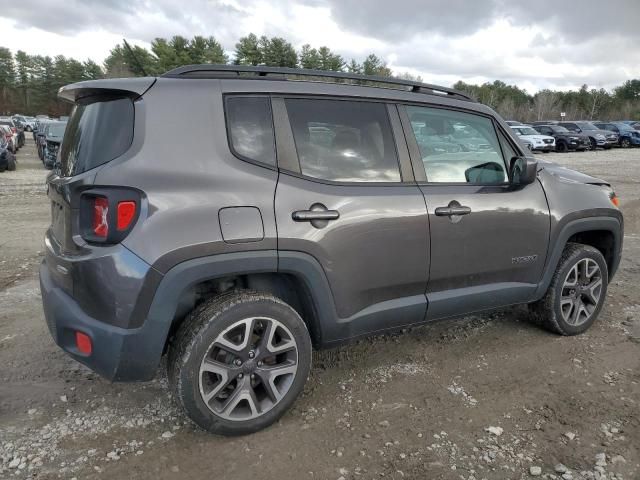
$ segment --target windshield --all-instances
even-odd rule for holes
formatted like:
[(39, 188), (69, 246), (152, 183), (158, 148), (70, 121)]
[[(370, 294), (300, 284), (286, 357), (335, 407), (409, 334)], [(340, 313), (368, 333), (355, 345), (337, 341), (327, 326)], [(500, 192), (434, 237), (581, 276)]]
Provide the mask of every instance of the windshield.
[(47, 136), (52, 137), (62, 137), (64, 134), (66, 128), (66, 124), (53, 124), (51, 125), (50, 125), (47, 131)]
[(617, 124), (612, 124), (614, 125), (621, 131), (635, 131), (635, 129), (630, 126), (630, 125), (622, 123), (615, 123)]
[(569, 131), (567, 128), (560, 126), (555, 126), (551, 127), (554, 132), (559, 133), (569, 133)]
[(587, 122), (583, 123), (578, 124), (578, 126), (583, 130), (600, 130), (599, 128), (592, 124)]
[(522, 127), (515, 130), (521, 135), (539, 135), (539, 132), (530, 127)]

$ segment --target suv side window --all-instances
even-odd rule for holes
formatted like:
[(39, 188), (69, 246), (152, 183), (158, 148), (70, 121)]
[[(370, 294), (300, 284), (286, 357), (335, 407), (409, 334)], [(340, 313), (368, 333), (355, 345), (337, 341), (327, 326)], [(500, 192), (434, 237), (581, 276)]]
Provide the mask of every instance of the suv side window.
[(315, 99), (299, 99), (287, 98), (285, 103), (293, 134), (302, 174), (310, 177), (337, 182), (400, 182), (401, 178), (396, 150), (385, 104), (355, 101)]
[(500, 184), (508, 181), (507, 171), (500, 144), (492, 120), (486, 117), (462, 112), (428, 107), (408, 106), (406, 108), (425, 168), (428, 182), (433, 183), (455, 183)]
[(232, 152), (241, 158), (259, 162), (271, 166), (276, 166), (275, 143), (270, 101), (269, 97), (251, 96), (244, 97), (236, 96), (226, 97), (225, 109), (229, 142)]

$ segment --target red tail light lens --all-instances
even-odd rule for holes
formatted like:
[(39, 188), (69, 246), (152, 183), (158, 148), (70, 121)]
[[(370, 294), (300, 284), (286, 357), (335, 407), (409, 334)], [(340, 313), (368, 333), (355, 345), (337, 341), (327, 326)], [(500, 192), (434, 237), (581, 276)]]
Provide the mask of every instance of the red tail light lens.
[(77, 350), (86, 355), (90, 355), (92, 352), (92, 343), (91, 338), (87, 335), (81, 332), (75, 331), (76, 343)]
[(93, 232), (97, 237), (106, 238), (108, 234), (109, 230), (108, 223), (108, 202), (107, 198), (103, 197), (94, 197), (93, 224)]
[(135, 216), (136, 210), (136, 203), (133, 201), (120, 201), (117, 206), (117, 230), (122, 231), (127, 230), (131, 224)]

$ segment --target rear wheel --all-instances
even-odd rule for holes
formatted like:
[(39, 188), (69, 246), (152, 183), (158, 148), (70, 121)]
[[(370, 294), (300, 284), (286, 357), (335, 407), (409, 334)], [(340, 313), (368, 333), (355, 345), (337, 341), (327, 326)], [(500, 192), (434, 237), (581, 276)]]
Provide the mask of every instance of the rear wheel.
[(295, 310), (281, 300), (271, 295), (250, 291), (227, 293), (205, 302), (188, 317), (178, 331), (169, 353), (169, 378), (176, 396), (192, 420), (203, 429), (222, 435), (243, 435), (263, 429), (279, 419), (292, 404), (303, 388), (311, 366), (311, 342), (306, 326)]
[(606, 262), (600, 251), (590, 246), (576, 243), (570, 243), (566, 246), (547, 292), (541, 300), (530, 306), (535, 317), (543, 327), (555, 333), (563, 335), (574, 335), (582, 333), (590, 327), (597, 317), (603, 305), (606, 295), (608, 283), (608, 272)]
[(11, 171), (15, 171), (16, 169), (16, 158), (12, 154), (8, 160), (7, 166), (7, 170)]

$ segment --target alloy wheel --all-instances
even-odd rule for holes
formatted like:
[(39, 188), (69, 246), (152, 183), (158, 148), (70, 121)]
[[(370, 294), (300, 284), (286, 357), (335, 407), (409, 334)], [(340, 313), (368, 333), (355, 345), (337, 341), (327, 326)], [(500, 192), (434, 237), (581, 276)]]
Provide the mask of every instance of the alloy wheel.
[(560, 307), (563, 318), (569, 325), (578, 326), (586, 322), (591, 318), (599, 303), (602, 291), (603, 284), (602, 273), (600, 268), (596, 261), (590, 258), (583, 258), (576, 263), (569, 271), (565, 279), (562, 289), (560, 303)]
[(237, 321), (220, 333), (210, 346), (201, 363), (199, 374), (199, 386), (202, 400), (214, 414), (226, 420), (237, 421), (245, 421), (261, 416), (276, 406), (289, 390), (295, 378), (298, 362), (298, 349), (295, 339), (287, 327), (273, 318), (259, 317), (252, 317)]

